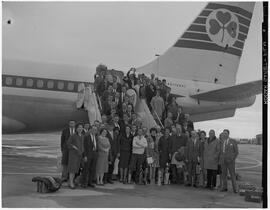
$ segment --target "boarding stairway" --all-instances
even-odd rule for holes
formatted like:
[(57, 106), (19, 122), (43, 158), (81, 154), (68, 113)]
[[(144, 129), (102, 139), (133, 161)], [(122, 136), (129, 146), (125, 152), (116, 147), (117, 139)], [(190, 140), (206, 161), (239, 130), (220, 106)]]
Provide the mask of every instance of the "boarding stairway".
[(127, 93), (130, 97), (133, 97), (134, 95), (134, 110), (135, 112), (141, 120), (143, 126), (148, 128), (149, 129), (153, 127), (157, 127), (157, 124), (147, 104), (145, 99), (139, 97), (139, 87), (137, 84), (135, 87), (135, 90), (131, 89), (128, 90)]
[[(100, 97), (94, 92), (94, 89), (92, 85), (88, 84), (80, 83), (78, 87), (78, 95), (77, 99), (76, 104), (77, 109), (83, 109), (87, 111), (90, 124), (93, 124), (95, 120), (97, 120), (101, 122), (101, 115), (102, 109)], [(154, 118), (147, 104), (145, 99), (139, 97), (139, 88), (140, 88), (137, 84), (134, 89), (129, 89), (127, 92), (128, 96), (133, 98), (132, 102), (133, 100), (134, 111), (137, 115), (140, 120), (141, 120), (143, 127), (147, 127), (149, 129), (153, 127), (157, 127), (158, 125)], [(156, 114), (159, 123), (163, 128), (163, 125), (161, 121), (155, 112), (153, 114)]]
[(93, 124), (95, 120), (101, 121), (100, 107), (100, 101), (98, 101), (99, 99), (94, 91), (93, 86), (92, 86), (89, 84), (85, 85), (84, 83), (80, 83), (78, 87), (78, 95), (76, 103), (76, 108), (78, 109), (82, 109), (82, 108), (87, 111), (88, 115), (88, 118), (91, 125)]

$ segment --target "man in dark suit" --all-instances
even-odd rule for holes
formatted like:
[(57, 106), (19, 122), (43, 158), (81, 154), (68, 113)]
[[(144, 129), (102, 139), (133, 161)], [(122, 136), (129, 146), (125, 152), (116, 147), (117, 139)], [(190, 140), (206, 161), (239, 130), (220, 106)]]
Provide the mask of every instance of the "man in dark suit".
[(61, 160), (62, 168), (62, 182), (64, 182), (68, 180), (68, 172), (67, 170), (69, 154), (68, 149), (67, 142), (70, 136), (74, 134), (75, 132), (75, 122), (74, 120), (70, 120), (69, 123), (69, 127), (65, 128), (62, 132), (61, 137), (61, 143), (62, 161)]
[(191, 131), (191, 139), (190, 137), (187, 143), (186, 154), (188, 169), (189, 176), (188, 177), (188, 182), (187, 186), (192, 186), (197, 187), (196, 182), (197, 182), (196, 171), (196, 167), (199, 162), (199, 158), (201, 155), (201, 144), (199, 139), (199, 135), (195, 132), (197, 131)]
[(90, 129), (90, 123), (89, 122), (85, 122), (84, 125), (84, 127), (82, 133), (84, 135), (88, 133)]
[(108, 137), (111, 147), (111, 148), (109, 152), (109, 162), (108, 173), (105, 173), (104, 176), (104, 184), (106, 183), (113, 184), (112, 177), (112, 175), (114, 167), (114, 159), (115, 161), (114, 154), (115, 143), (114, 138), (114, 125), (113, 123), (109, 123), (107, 126), (107, 131), (108, 129), (107, 135), (107, 139)]
[(82, 187), (86, 188), (88, 186), (87, 185), (91, 187), (96, 187), (93, 185), (93, 181), (95, 177), (95, 172), (97, 157), (97, 136), (98, 130), (96, 126), (92, 126), (91, 128), (90, 126), (90, 132), (87, 133), (84, 137), (84, 151), (83, 156), (84, 162), (84, 166), (82, 174)]
[[(174, 154), (175, 153), (180, 150), (181, 147), (186, 147), (187, 145), (188, 139), (187, 135), (183, 134), (182, 130), (182, 126), (180, 124), (176, 124), (176, 133), (169, 137), (169, 152), (170, 158), (171, 160)], [(175, 164), (171, 164), (171, 168), (172, 174), (171, 173), (172, 179), (172, 183), (176, 184), (176, 183), (180, 184), (184, 182), (184, 175), (182, 170), (181, 175), (180, 177), (178, 173), (177, 174), (177, 169)]]
[(220, 161), (221, 162), (222, 174), (223, 186), (221, 191), (227, 191), (227, 175), (228, 169), (230, 174), (233, 188), (234, 193), (237, 193), (236, 184), (235, 164), (235, 161), (238, 155), (238, 146), (236, 140), (229, 138), (229, 131), (228, 129), (224, 129), (223, 133), (221, 135), (223, 142), (221, 150)]

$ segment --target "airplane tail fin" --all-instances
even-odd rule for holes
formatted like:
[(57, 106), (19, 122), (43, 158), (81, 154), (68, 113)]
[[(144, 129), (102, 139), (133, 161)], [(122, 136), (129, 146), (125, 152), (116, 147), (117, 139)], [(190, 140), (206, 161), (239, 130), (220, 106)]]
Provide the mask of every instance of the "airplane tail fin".
[(157, 72), (157, 75), (160, 76), (206, 82), (227, 85), (233, 85), (236, 81), (236, 76), (245, 41), (247, 37), (252, 16), (255, 4), (255, 2), (213, 2), (208, 4), (196, 18), (172, 47), (168, 49), (165, 53), (146, 65), (136, 69), (140, 72), (143, 72), (149, 74)]

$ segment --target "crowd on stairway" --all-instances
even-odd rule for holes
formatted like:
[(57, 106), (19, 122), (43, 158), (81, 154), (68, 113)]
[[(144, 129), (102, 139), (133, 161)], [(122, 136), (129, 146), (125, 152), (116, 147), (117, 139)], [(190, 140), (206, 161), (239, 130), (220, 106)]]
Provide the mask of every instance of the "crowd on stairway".
[[(75, 189), (76, 183), (83, 187), (95, 187), (95, 185), (113, 184), (114, 180), (126, 184), (155, 184), (159, 185), (170, 184), (183, 184), (187, 186), (204, 187), (211, 189), (216, 188), (217, 183), (216, 179), (218, 174), (220, 175), (220, 189), (227, 192), (227, 173), (229, 169), (234, 191), (236, 193), (235, 166), (235, 160), (238, 154), (238, 148), (235, 140), (229, 138), (229, 130), (224, 130), (217, 139), (214, 129), (209, 131), (209, 137), (206, 137), (206, 131), (195, 131), (188, 114), (183, 113), (182, 107), (177, 104), (175, 96), (170, 93), (170, 89), (166, 84), (166, 80), (160, 80), (153, 74), (149, 77), (143, 74), (136, 75), (136, 68), (131, 68), (127, 75), (115, 70), (109, 70), (103, 65), (99, 65), (96, 70), (94, 86), (94, 90), (98, 97), (99, 107), (101, 114), (101, 121), (96, 120), (91, 126), (89, 122), (82, 123), (71, 120), (68, 128), (63, 130), (61, 138), (62, 162), (63, 169), (62, 174), (62, 180), (69, 182), (70, 188)], [(134, 110), (134, 98), (127, 93), (129, 89), (134, 89), (141, 99), (145, 99), (150, 110), (156, 122), (156, 126), (149, 128), (143, 125), (142, 120)]]

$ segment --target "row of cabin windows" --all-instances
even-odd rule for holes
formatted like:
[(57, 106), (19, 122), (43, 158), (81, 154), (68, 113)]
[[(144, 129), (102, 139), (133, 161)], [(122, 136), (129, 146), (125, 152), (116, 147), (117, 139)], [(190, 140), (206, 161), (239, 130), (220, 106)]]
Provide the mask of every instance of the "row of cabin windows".
[(172, 86), (183, 87), (185, 86), (181, 84), (171, 83), (167, 83), (167, 85)]
[[(62, 81), (56, 81), (51, 80), (47, 81), (47, 85), (46, 83), (48, 89), (53, 89), (55, 84), (56, 85), (59, 90), (63, 90), (64, 88), (64, 82)], [(5, 82), (6, 85), (12, 85), (14, 78), (16, 86), (22, 86), (23, 84), (23, 78), (19, 77), (15, 79), (16, 78), (10, 77), (6, 77)], [(45, 81), (41, 79), (37, 79), (36, 82), (36, 86), (39, 88), (44, 88), (45, 84), (44, 86)], [(26, 79), (26, 87), (33, 87), (34, 85), (34, 80), (29, 78), (30, 79)], [(69, 91), (73, 91), (75, 86), (75, 84), (71, 82), (68, 82), (67, 88)]]

